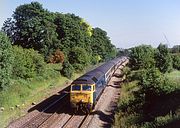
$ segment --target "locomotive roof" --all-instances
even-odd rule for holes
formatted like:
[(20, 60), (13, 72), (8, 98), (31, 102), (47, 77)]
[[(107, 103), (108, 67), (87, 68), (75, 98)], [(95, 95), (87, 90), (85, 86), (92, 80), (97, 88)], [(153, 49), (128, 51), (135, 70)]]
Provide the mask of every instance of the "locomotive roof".
[(84, 76), (84, 75), (80, 77), (73, 81), (72, 84), (94, 84), (95, 83), (90, 77), (86, 76)]
[(72, 84), (95, 84), (104, 74), (104, 73), (99, 71), (95, 69), (93, 70), (89, 72), (88, 72), (80, 77), (78, 78), (74, 81), (73, 82)]

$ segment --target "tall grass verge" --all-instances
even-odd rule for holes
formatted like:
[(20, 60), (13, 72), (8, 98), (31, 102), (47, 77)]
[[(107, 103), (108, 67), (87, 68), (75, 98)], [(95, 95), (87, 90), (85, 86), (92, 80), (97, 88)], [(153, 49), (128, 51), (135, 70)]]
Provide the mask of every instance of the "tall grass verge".
[[(44, 72), (42, 76), (37, 76), (36, 78), (24, 80), (25, 79), (20, 79), (12, 80), (12, 87), (5, 91), (0, 92), (0, 107), (4, 107), (4, 111), (0, 112), (0, 127), (6, 127), (9, 122), (25, 114), (26, 110), (25, 109), (29, 107), (33, 102), (37, 103), (41, 101), (43, 99), (50, 96), (51, 94), (51, 90), (55, 90), (60, 91), (60, 90), (68, 81), (72, 81), (65, 77), (61, 76), (60, 72), (61, 66), (60, 64), (48, 64), (46, 67), (46, 72)], [(81, 75), (81, 73), (75, 73), (73, 78), (71, 79), (74, 79)]]

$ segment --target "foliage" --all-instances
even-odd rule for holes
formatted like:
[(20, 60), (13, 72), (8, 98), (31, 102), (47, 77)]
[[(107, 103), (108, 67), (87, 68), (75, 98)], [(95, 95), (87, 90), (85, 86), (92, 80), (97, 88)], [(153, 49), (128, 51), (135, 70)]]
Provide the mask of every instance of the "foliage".
[[(44, 67), (46, 68), (46, 72), (44, 72), (43, 76), (38, 76), (34, 78), (25, 80), (23, 79), (18, 79), (12, 80), (12, 84), (10, 88), (9, 87), (7, 91), (4, 91), (0, 92), (0, 107), (4, 107), (5, 109), (0, 115), (0, 126), (4, 128), (5, 127), (12, 121), (12, 119), (18, 118), (26, 113), (24, 110), (23, 112), (21, 111), (25, 109), (30, 107), (33, 101), (37, 103), (41, 101), (42, 101), (42, 99), (49, 97), (49, 96), (53, 89), (54, 90), (58, 90), (59, 87), (63, 87), (69, 80), (66, 78), (61, 76), (59, 71), (56, 69), (59, 69), (60, 65), (61, 64), (48, 64)], [(75, 74), (78, 76), (81, 74)], [(16, 105), (19, 105), (19, 107), (16, 107)], [(14, 108), (14, 110), (11, 109)]]
[(62, 75), (70, 79), (71, 78), (72, 78), (74, 72), (74, 68), (73, 67), (69, 62), (70, 61), (65, 60), (63, 63), (61, 73)]
[(121, 87), (121, 91), (120, 96), (121, 97), (118, 102), (118, 110), (115, 115), (115, 119), (114, 126), (116, 128), (126, 128), (133, 126), (135, 127), (137, 122), (140, 120), (141, 115), (137, 113), (135, 113), (135, 110), (138, 110), (139, 108), (138, 104), (140, 103), (138, 101), (137, 103), (134, 94), (134, 92), (139, 90), (138, 83), (137, 81), (133, 81), (128, 83), (123, 83)]
[(118, 50), (117, 56), (129, 56), (130, 52), (130, 50), (129, 49), (125, 49), (120, 48), (116, 49)]
[(95, 56), (91, 56), (91, 62), (93, 65), (98, 64), (101, 60), (101, 59), (100, 55), (93, 55)]
[(180, 45), (176, 45), (172, 47), (171, 50), (172, 53), (180, 53)]
[(165, 75), (168, 79), (176, 83), (179, 83), (177, 85), (179, 89), (180, 87), (180, 71), (178, 70), (174, 70), (173, 72), (167, 73)]
[(85, 51), (86, 50), (80, 47), (74, 47), (74, 49), (73, 47), (71, 51), (70, 51), (68, 56), (70, 64), (72, 64), (75, 69), (81, 71), (86, 67), (84, 66), (87, 66), (90, 62), (90, 56), (92, 55), (87, 55), (89, 54)]
[(10, 42), (8, 38), (4, 33), (0, 32), (0, 90), (7, 89), (10, 84), (10, 80), (12, 72), (12, 66), (13, 60), (12, 47)]
[[(129, 49), (131, 50), (130, 54), (131, 70), (125, 68), (123, 72), (127, 75), (126, 83), (122, 86), (121, 93), (121, 98), (118, 104), (118, 111), (115, 118), (115, 127), (133, 127), (137, 128), (141, 127), (143, 128), (148, 127), (146, 128), (155, 127), (171, 127), (176, 125), (180, 118), (179, 114), (180, 106), (180, 88), (179, 79), (177, 71), (173, 73), (162, 74), (171, 70), (171, 56), (168, 50), (167, 46), (160, 44), (158, 48), (154, 49), (150, 46), (146, 46), (142, 45)], [(179, 60), (176, 58), (174, 61), (177, 67)], [(174, 60), (174, 56), (178, 57), (178, 53), (171, 55)], [(138, 84), (132, 85), (133, 81), (138, 81)]]
[(170, 114), (171, 115), (162, 116), (155, 118), (156, 119), (152, 122), (147, 122), (141, 125), (141, 128), (155, 128), (153, 127), (160, 128), (178, 128), (178, 126), (179, 125), (175, 124), (179, 122), (179, 117), (178, 116), (174, 116)]
[(93, 57), (95, 55), (99, 55), (102, 59), (103, 60), (107, 60), (111, 58), (115, 57), (117, 52), (114, 45), (112, 45), (110, 40), (105, 31), (99, 28), (94, 28), (93, 31), (92, 35), (92, 39), (91, 48), (93, 53)]
[(174, 90), (173, 86), (172, 89), (170, 83), (168, 83), (168, 81), (164, 75), (162, 75), (160, 71), (158, 69), (154, 68), (151, 69), (145, 70), (144, 70), (138, 75), (140, 75), (139, 78), (140, 81), (139, 84), (142, 88), (142, 89), (146, 94), (146, 92), (152, 95), (159, 95), (172, 92)]
[(49, 12), (47, 10), (43, 9), (42, 5), (37, 2), (31, 2), (30, 4), (26, 4), (18, 6), (15, 11), (13, 15), (13, 20), (8, 20), (4, 23), (3, 30), (4, 31), (11, 37), (14, 42), (12, 43), (15, 44), (20, 45), (24, 48), (32, 48), (39, 51), (44, 54), (45, 58), (46, 57), (51, 53), (51, 48), (58, 42), (57, 38), (57, 34), (55, 32), (56, 29), (54, 24), (53, 23), (54, 15), (53, 15)]
[[(175, 94), (176, 89), (177, 89), (174, 83), (162, 75), (158, 69), (153, 68), (153, 69), (146, 70), (142, 71), (139, 84), (140, 86), (140, 90), (138, 94), (139, 95), (143, 95), (144, 99), (143, 109), (143, 113), (145, 120), (149, 120), (154, 119), (157, 115), (162, 114), (168, 112), (167, 113), (173, 108), (164, 107), (163, 111), (159, 108), (161, 108), (165, 105), (162, 104), (167, 104), (165, 103), (167, 102), (162, 100), (166, 97), (166, 99), (172, 99), (172, 93), (173, 91)], [(161, 104), (158, 103), (161, 101)], [(170, 96), (171, 98), (169, 98)], [(166, 110), (167, 108), (167, 111)]]
[(161, 44), (157, 47), (157, 51), (155, 56), (156, 60), (156, 65), (162, 73), (169, 72), (172, 70), (172, 59), (170, 54), (168, 50), (168, 47), (165, 45)]
[(26, 4), (18, 6), (15, 10), (12, 18), (8, 18), (4, 23), (2, 29), (12, 40), (13, 44), (22, 46), (24, 48), (32, 48), (40, 53), (44, 55), (46, 61), (48, 61), (48, 57), (53, 54), (55, 50), (60, 49), (67, 57), (69, 53), (74, 47), (80, 47), (84, 49), (90, 55), (96, 56), (100, 56), (101, 61), (108, 60), (115, 57), (117, 52), (115, 46), (111, 44), (111, 42), (105, 31), (99, 28), (93, 28), (82, 18), (73, 14), (64, 14), (56, 12), (57, 13), (53, 13), (43, 8), (41, 4), (37, 2), (31, 2), (30, 4)]
[(179, 70), (180, 70), (180, 55), (176, 54), (174, 54), (172, 55), (173, 63), (173, 68)]
[(64, 56), (63, 52), (58, 49), (57, 49), (54, 54), (49, 57), (49, 62), (52, 63), (63, 63), (64, 61)]
[(24, 49), (21, 47), (14, 46), (13, 49), (14, 58), (15, 60), (13, 64), (13, 68), (12, 73), (13, 71), (13, 77), (16, 78), (24, 78), (22, 79), (32, 78), (38, 75), (42, 75), (44, 73), (45, 69), (44, 70), (45, 66), (45, 63), (43, 58), (38, 52), (33, 50), (34, 49)]
[(75, 14), (66, 14), (56, 13), (55, 24), (57, 26), (56, 31), (58, 35), (58, 39), (60, 40), (61, 44), (59, 45), (60, 49), (67, 54), (72, 48), (78, 46), (76, 47), (81, 47), (85, 49), (89, 52), (91, 51), (90, 47), (91, 37), (91, 28), (83, 19), (79, 17), (74, 15)]
[(4, 21), (3, 26), (1, 32), (2, 30), (5, 34), (6, 32), (6, 35), (10, 38), (12, 42), (14, 41), (13, 38), (13, 33), (15, 33), (15, 20), (14, 22), (12, 18), (6, 18), (8, 19)]
[(140, 69), (147, 69), (153, 67), (154, 67), (155, 64), (154, 55), (155, 50), (150, 46), (148, 45), (141, 45), (133, 48), (131, 48), (130, 57), (130, 63), (132, 68), (137, 70)]
[(142, 128), (161, 127), (177, 127), (176, 125), (180, 118), (179, 113), (180, 107), (180, 86), (178, 85), (179, 81), (176, 81), (172, 80), (172, 81), (163, 75), (158, 69), (154, 68), (147, 70), (141, 70), (139, 74), (140, 76), (135, 78), (139, 78), (139, 82), (135, 81), (129, 82), (122, 85), (120, 96), (121, 98), (118, 103), (118, 111), (116, 114), (114, 127), (133, 127), (137, 128), (142, 127)]

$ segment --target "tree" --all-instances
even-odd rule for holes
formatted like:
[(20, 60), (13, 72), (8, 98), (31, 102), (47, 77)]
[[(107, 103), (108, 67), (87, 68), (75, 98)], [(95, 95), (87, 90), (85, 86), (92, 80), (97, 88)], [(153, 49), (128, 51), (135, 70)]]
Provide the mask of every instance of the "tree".
[(91, 26), (86, 23), (83, 19), (79, 17), (74, 15), (75, 14), (64, 14), (56, 13), (55, 23), (57, 27), (56, 30), (56, 31), (58, 35), (58, 39), (60, 40), (61, 44), (60, 43), (59, 48), (66, 54), (74, 47), (81, 47), (85, 49), (87, 50), (85, 51), (91, 52), (90, 46), (91, 38)]
[(12, 21), (8, 20), (4, 23), (3, 29), (12, 39), (14, 42), (12, 43), (16, 45), (20, 45), (24, 48), (32, 48), (39, 51), (41, 53), (46, 57), (53, 51), (51, 47), (55, 47), (57, 42), (58, 42), (57, 37), (56, 31), (56, 27), (53, 22), (54, 22), (54, 15), (48, 11), (44, 9), (43, 8), (41, 4), (37, 2), (31, 2), (30, 4), (26, 4), (18, 6), (15, 11), (13, 15), (13, 19)]
[(108, 60), (116, 56), (117, 51), (114, 45), (112, 45), (110, 40), (105, 31), (99, 28), (94, 29), (82, 18), (73, 14), (52, 13), (45, 9), (43, 7), (40, 3), (36, 2), (31, 2), (30, 4), (26, 4), (18, 6), (15, 10), (11, 18), (7, 19), (4, 24), (2, 29), (12, 40), (14, 45), (19, 45), (25, 48), (32, 48), (45, 56), (45, 60), (49, 61), (49, 56), (53, 54), (56, 49), (61, 49), (65, 56), (68, 56), (70, 51), (75, 47), (80, 47), (84, 49), (90, 55), (96, 56), (100, 56), (101, 61)]
[(11, 74), (12, 76), (12, 69), (13, 57), (12, 50), (11, 41), (10, 43), (9, 39), (4, 33), (0, 32), (0, 90), (4, 90), (7, 89), (10, 84)]
[(15, 62), (14, 60), (12, 72), (13, 72), (13, 78), (23, 78), (21, 79), (33, 78), (37, 76), (38, 75), (42, 75), (45, 71), (45, 64), (43, 56), (36, 51), (32, 49), (26, 49), (21, 47), (13, 46), (13, 51)]
[(173, 68), (179, 70), (180, 70), (180, 56), (175, 54), (173, 56), (172, 54), (173, 62)]
[(110, 40), (108, 36), (107, 37), (107, 32), (99, 28), (95, 28), (93, 29), (92, 38), (91, 48), (92, 50), (93, 56), (95, 55), (99, 55), (102, 59), (103, 60), (109, 60), (111, 58), (115, 57), (117, 52), (114, 45), (112, 45)]
[(72, 78), (74, 72), (74, 68), (73, 67), (69, 62), (70, 61), (65, 60), (63, 63), (62, 67), (61, 74), (70, 79), (71, 78)]
[(94, 65), (99, 63), (101, 59), (102, 58), (98, 55), (94, 55), (92, 56), (91, 57), (91, 63), (94, 64)]
[(76, 70), (80, 70), (80, 71), (84, 69), (84, 67), (88, 65), (90, 63), (90, 59), (91, 55), (87, 55), (89, 54), (85, 51), (85, 49), (79, 47), (76, 47), (72, 48), (73, 49), (69, 52), (68, 59), (69, 57), (69, 62), (71, 63)]
[(155, 50), (150, 46), (148, 45), (142, 45), (132, 48), (131, 49), (130, 56), (130, 60), (131, 66), (132, 68), (137, 70), (140, 69), (147, 69), (155, 66), (154, 53)]
[(172, 59), (170, 54), (168, 50), (168, 47), (166, 45), (160, 44), (159, 45), (157, 48), (157, 51), (155, 56), (156, 60), (156, 65), (158, 69), (159, 67), (159, 70), (163, 73), (170, 72), (172, 68)]
[[(139, 95), (137, 95), (137, 97), (142, 96), (144, 96), (138, 99), (142, 100), (143, 106), (143, 114), (146, 119), (145, 120), (149, 121), (152, 119), (153, 121), (155, 117), (159, 114), (165, 113), (164, 112), (165, 108), (168, 109), (161, 104), (158, 104), (158, 102), (162, 102), (162, 101), (166, 94), (167, 95), (166, 98), (168, 98), (167, 96), (174, 91), (175, 91), (176, 87), (156, 68), (149, 68), (151, 69), (143, 70), (141, 73), (139, 78), (139, 82), (140, 90), (138, 91)], [(164, 109), (161, 109), (162, 108)]]
[(15, 20), (14, 22), (12, 18), (7, 18), (7, 20), (5, 20), (5, 22), (3, 24), (2, 30), (5, 34), (6, 32), (6, 35), (10, 38), (12, 42), (14, 41), (15, 37), (13, 37), (15, 32), (17, 32), (14, 30), (16, 30), (15, 26), (16, 28), (15, 24)]
[(171, 50), (172, 53), (180, 53), (180, 45), (177, 45), (173, 46), (173, 48)]
[(54, 54), (50, 56), (49, 62), (52, 63), (63, 63), (64, 61), (64, 56), (63, 52), (58, 49), (57, 49)]

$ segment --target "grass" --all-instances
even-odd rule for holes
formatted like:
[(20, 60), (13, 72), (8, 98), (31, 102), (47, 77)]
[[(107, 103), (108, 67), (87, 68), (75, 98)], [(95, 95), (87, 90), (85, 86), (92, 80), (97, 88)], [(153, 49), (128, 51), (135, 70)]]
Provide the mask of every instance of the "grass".
[[(65, 77), (61, 76), (59, 72), (60, 66), (59, 64), (48, 64), (46, 68), (48, 69), (46, 73), (44, 73), (44, 76), (38, 76), (34, 79), (25, 80), (21, 79), (16, 80), (12, 80), (12, 86), (9, 90), (1, 92), (0, 95), (0, 107), (3, 107), (5, 111), (1, 112), (0, 113), (0, 127), (6, 127), (8, 123), (12, 120), (16, 119), (21, 116), (25, 114), (26, 114), (26, 109), (31, 106), (31, 105), (33, 102), (37, 103), (41, 101), (43, 99), (50, 96), (51, 89), (52, 90), (59, 90), (64, 86), (67, 81), (71, 81)], [(73, 78), (71, 79), (74, 79), (83, 74), (81, 73), (75, 73)]]
[[(121, 89), (120, 98), (118, 102), (118, 110), (115, 115), (115, 121), (113, 127), (116, 128), (121, 128), (126, 126), (128, 128), (130, 125), (131, 124), (136, 121), (139, 117), (137, 114), (129, 112), (132, 114), (130, 114), (122, 111), (126, 110), (131, 111), (127, 106), (131, 106), (130, 103), (132, 103), (135, 99), (133, 93), (133, 92), (138, 90), (137, 81), (133, 81), (131, 82), (125, 83), (120, 87), (122, 87)], [(136, 126), (132, 127), (135, 128), (135, 127)]]
[(174, 71), (166, 74), (166, 75), (170, 80), (175, 81), (175, 82), (180, 84), (180, 71), (176, 70), (174, 70)]
[(124, 100), (127, 101), (128, 99), (132, 99), (133, 98), (133, 94), (132, 94), (134, 90), (138, 90), (137, 83), (137, 81), (132, 81), (134, 82), (125, 83), (122, 85), (120, 97), (121, 97), (121, 100), (119, 101), (120, 105)]

